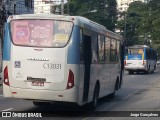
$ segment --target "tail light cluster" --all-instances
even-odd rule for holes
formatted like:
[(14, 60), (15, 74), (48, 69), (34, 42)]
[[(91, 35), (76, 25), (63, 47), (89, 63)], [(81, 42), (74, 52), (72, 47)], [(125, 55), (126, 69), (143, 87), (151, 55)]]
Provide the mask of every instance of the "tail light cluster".
[(3, 81), (5, 85), (10, 86), (8, 74), (8, 67), (6, 66), (4, 70), (4, 81)]
[(70, 88), (74, 87), (74, 75), (72, 71), (70, 69), (69, 71), (68, 80), (66, 89), (70, 89)]
[(146, 61), (144, 59), (142, 65), (144, 66), (146, 63)]
[(126, 60), (124, 60), (124, 67), (126, 64)]

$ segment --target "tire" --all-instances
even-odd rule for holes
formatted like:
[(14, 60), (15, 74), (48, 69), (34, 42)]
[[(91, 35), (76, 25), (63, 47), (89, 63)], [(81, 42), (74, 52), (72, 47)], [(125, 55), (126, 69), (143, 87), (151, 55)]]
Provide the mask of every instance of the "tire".
[(155, 69), (156, 71), (156, 66), (154, 66), (154, 70), (151, 71), (151, 73), (154, 73)]
[(97, 109), (96, 108), (98, 104), (99, 92), (99, 85), (97, 83), (96, 86), (94, 90), (93, 99), (90, 106), (91, 108), (91, 110)]
[(109, 98), (112, 99), (114, 98), (116, 94), (116, 90), (118, 90), (117, 86), (118, 88), (118, 83), (119, 83), (117, 79), (116, 81), (114, 89), (114, 92), (109, 95)]
[(115, 93), (116, 93), (114, 89), (114, 92), (109, 95), (109, 99), (113, 99), (115, 97)]
[(128, 71), (129, 75), (133, 75), (134, 73), (134, 71), (130, 71), (132, 70)]
[(42, 107), (47, 106), (51, 105), (51, 103), (47, 102), (39, 102), (33, 101), (33, 105), (40, 107), (44, 106)]
[(148, 74), (150, 73), (150, 65), (149, 67), (145, 73)]

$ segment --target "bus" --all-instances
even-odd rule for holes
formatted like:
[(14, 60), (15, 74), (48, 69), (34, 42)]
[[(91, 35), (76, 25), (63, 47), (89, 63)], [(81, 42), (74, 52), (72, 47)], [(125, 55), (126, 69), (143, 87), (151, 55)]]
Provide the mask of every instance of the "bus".
[(142, 72), (140, 71), (147, 73), (152, 73), (156, 70), (157, 52), (152, 48), (148, 46), (144, 45), (133, 45), (135, 46), (131, 46), (127, 48), (127, 52), (128, 52), (126, 56), (125, 54), (125, 60), (124, 62), (125, 66), (125, 70), (127, 70), (129, 74), (134, 74), (134, 72)]
[(39, 106), (53, 102), (66, 102), (75, 103), (80, 106), (89, 103), (92, 107), (90, 108), (96, 108), (99, 98), (109, 95), (114, 96), (116, 91), (121, 87), (123, 77), (124, 65), (123, 47), (124, 45), (123, 37), (106, 29), (105, 27), (86, 18), (79, 16), (73, 16), (41, 14), (27, 14), (23, 15), (17, 15), (9, 16), (5, 26), (5, 33), (3, 51), (3, 87), (4, 97), (18, 98), (33, 101), (33, 105)]

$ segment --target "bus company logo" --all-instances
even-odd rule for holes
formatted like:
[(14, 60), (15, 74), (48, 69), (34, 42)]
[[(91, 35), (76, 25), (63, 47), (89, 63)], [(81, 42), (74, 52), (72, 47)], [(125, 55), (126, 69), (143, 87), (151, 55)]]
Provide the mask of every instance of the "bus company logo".
[(12, 117), (11, 114), (11, 112), (2, 112), (2, 117)]
[(17, 68), (21, 68), (21, 62), (19, 61), (15, 61), (14, 67)]
[(41, 113), (32, 113), (26, 112), (28, 113), (22, 112), (2, 112), (1, 117), (22, 117), (20, 118), (27, 117), (42, 117)]

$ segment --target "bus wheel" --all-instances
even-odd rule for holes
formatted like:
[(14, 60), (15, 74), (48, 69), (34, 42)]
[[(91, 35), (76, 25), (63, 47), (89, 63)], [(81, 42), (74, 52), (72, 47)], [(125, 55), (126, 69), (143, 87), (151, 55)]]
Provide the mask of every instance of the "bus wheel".
[(96, 109), (98, 103), (99, 93), (99, 85), (97, 83), (96, 86), (94, 90), (93, 99), (91, 103), (91, 108), (92, 110)]
[(154, 70), (151, 71), (151, 73), (154, 73), (155, 69), (156, 71), (156, 66), (154, 66)]
[(116, 90), (120, 89), (119, 88), (118, 86), (119, 84), (119, 80), (117, 78), (115, 85), (115, 87), (113, 93), (112, 92), (109, 96), (110, 99), (113, 99), (114, 98), (116, 94)]
[(134, 73), (134, 71), (128, 71), (129, 75), (135, 74)]
[(116, 91), (115, 89), (114, 92), (110, 94), (109, 94), (108, 98), (109, 96), (109, 99), (113, 99), (115, 97)]
[(145, 73), (148, 74), (150, 73), (150, 65), (149, 67)]
[(43, 106), (48, 106), (52, 104), (48, 102), (41, 102), (33, 101), (33, 105), (40, 107)]

